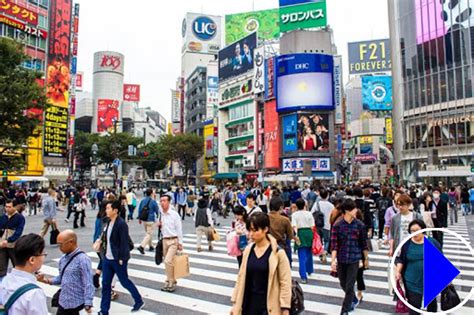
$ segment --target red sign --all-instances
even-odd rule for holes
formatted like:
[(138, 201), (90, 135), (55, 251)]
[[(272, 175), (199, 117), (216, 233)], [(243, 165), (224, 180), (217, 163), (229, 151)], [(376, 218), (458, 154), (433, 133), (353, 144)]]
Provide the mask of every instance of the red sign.
[(3, 23), (7, 25), (20, 30), (23, 31), (28, 34), (46, 39), (48, 35), (48, 32), (44, 30), (33, 27), (30, 26), (23, 23), (10, 18), (1, 14), (0, 15), (0, 23)]
[(130, 84), (124, 84), (124, 88), (123, 93), (124, 97), (124, 101), (137, 102), (141, 101), (140, 100), (140, 85)]
[(35, 25), (35, 27), (38, 23), (38, 14), (22, 6), (12, 2), (11, 0), (0, 0), (0, 12), (4, 12), (5, 13), (29, 24)]
[(280, 129), (279, 117), (276, 108), (276, 100), (273, 100), (264, 104), (264, 122), (265, 120), (264, 132), (265, 154), (264, 153), (265, 161), (265, 169), (280, 169), (280, 148), (281, 144)]
[(266, 65), (267, 65), (266, 72), (267, 75), (266, 80), (267, 87), (266, 90), (267, 90), (266, 99), (271, 99), (275, 97), (274, 84), (274, 59), (273, 57), (268, 59)]
[(112, 131), (113, 126), (115, 121), (117, 121), (119, 117), (119, 101), (116, 100), (100, 99), (98, 101), (98, 113), (97, 128), (97, 132), (101, 132)]
[(76, 90), (82, 90), (83, 86), (83, 74), (82, 72), (78, 72), (76, 75)]
[(120, 67), (121, 63), (121, 60), (119, 56), (105, 55), (102, 58), (102, 60), (100, 66), (104, 68), (112, 68), (112, 70), (115, 70)]
[(356, 155), (355, 157), (355, 161), (358, 162), (373, 162), (377, 160), (377, 154), (363, 154), (359, 155)]
[(70, 103), (70, 110), (69, 112), (71, 116), (75, 116), (76, 106), (76, 100), (75, 96), (71, 96)]

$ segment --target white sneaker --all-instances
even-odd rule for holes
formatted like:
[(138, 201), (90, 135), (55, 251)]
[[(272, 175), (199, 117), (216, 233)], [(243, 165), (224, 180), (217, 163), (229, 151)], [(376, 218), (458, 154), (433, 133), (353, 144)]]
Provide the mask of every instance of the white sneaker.
[(68, 220), (66, 217), (65, 222), (69, 223), (69, 218)]

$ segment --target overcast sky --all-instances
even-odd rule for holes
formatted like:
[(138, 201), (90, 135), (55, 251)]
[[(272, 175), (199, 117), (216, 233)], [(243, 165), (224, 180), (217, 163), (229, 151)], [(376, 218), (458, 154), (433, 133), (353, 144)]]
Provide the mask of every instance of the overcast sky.
[[(220, 15), (273, 8), (278, 7), (278, 0), (174, 0), (170, 1), (146, 0), (78, 0), (81, 6), (80, 11), (78, 70), (84, 72), (84, 90), (92, 92), (93, 53), (97, 51), (106, 50), (116, 51), (125, 55), (125, 83), (141, 84), (141, 106), (149, 106), (158, 111), (169, 121), (171, 115), (171, 100), (170, 89), (175, 87), (175, 82), (180, 73), (181, 51), (182, 42), (181, 31), (182, 20), (187, 12), (197, 12)], [(339, 54), (343, 55), (344, 71), (344, 81), (347, 77), (347, 42), (385, 38), (389, 36), (386, 0), (327, 0), (328, 23), (334, 30), (334, 35)]]

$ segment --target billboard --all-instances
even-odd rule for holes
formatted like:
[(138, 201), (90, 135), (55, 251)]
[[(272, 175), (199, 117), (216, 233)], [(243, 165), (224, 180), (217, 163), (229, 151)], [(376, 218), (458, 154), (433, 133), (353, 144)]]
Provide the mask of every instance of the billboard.
[(215, 117), (215, 112), (216, 114), (219, 104), (218, 76), (210, 76), (208, 71), (207, 82), (207, 110), (206, 117), (207, 119), (211, 119)]
[(97, 132), (112, 132), (114, 126), (114, 122), (119, 119), (119, 100), (99, 99), (98, 102), (98, 113), (97, 128)]
[(276, 58), (272, 57), (266, 60), (265, 61), (265, 99), (271, 99), (275, 98), (275, 88), (276, 84), (275, 79), (275, 59)]
[(280, 37), (279, 18), (279, 9), (272, 9), (270, 10), (266, 10), (226, 15), (225, 18), (225, 43), (228, 45), (245, 37), (252, 33), (257, 32), (259, 42), (278, 41)]
[(179, 123), (180, 121), (180, 112), (181, 114), (180, 107), (180, 97), (181, 99), (180, 93), (181, 95), (180, 91), (176, 90), (171, 90), (171, 94), (172, 112), (172, 118), (171, 116), (172, 123)]
[(377, 72), (384, 72), (391, 71), (391, 62), (390, 39), (382, 39), (380, 40), (375, 40), (358, 42), (348, 43), (349, 65), (349, 74), (357, 74)]
[(287, 32), (299, 29), (318, 28), (327, 26), (327, 19), (326, 0), (316, 2), (312, 2), (304, 4), (289, 6), (280, 7), (280, 32)]
[(321, 0), (279, 0), (279, 5), (280, 7), (287, 6), (302, 4), (307, 3), (313, 2), (317, 2)]
[(256, 33), (253, 33), (248, 36), (234, 43), (219, 51), (219, 81), (221, 82), (253, 70), (254, 65), (253, 58), (254, 53), (257, 43), (257, 37)]
[(77, 92), (78, 91), (82, 91), (83, 87), (83, 72), (77, 72), (76, 76), (76, 80), (75, 84)]
[(342, 82), (343, 84), (342, 67), (342, 56), (335, 56), (334, 59), (334, 99), (336, 114), (335, 120), (335, 124), (343, 124), (343, 91)]
[(203, 133), (204, 141), (204, 145), (205, 159), (214, 157), (214, 143), (213, 145), (214, 139), (214, 125), (212, 121), (210, 121), (210, 122), (204, 125)]
[[(443, 5), (441, 1), (425, 0), (415, 0), (416, 24), (416, 31), (417, 45), (446, 35), (451, 26), (448, 20), (446, 23), (443, 17)], [(452, 10), (449, 15), (454, 14), (458, 10)], [(458, 21), (454, 15), (453, 20)], [(465, 20), (464, 18), (458, 20)], [(474, 16), (473, 18), (472, 17), (474, 23)]]
[(42, 29), (36, 28), (8, 17), (2, 14), (0, 14), (0, 23), (2, 23), (12, 27), (20, 30), (30, 35), (37, 36), (41, 38), (46, 39), (48, 36), (48, 32)]
[[(303, 171), (304, 161), (309, 159), (297, 158), (292, 158), (294, 159), (283, 159), (283, 172), (301, 172)], [(312, 170), (313, 172), (318, 171), (330, 171), (330, 158), (313, 158), (308, 160), (312, 161)]]
[(247, 80), (239, 81), (222, 89), (219, 94), (219, 105), (224, 106), (246, 98), (251, 94), (253, 90), (252, 79)]
[(205, 15), (193, 13), (187, 13), (185, 18), (182, 23), (182, 31), (183, 43), (182, 52), (210, 53), (217, 54), (221, 47), (221, 38), (222, 34), (221, 21), (221, 17), (217, 16)]
[(392, 99), (392, 80), (391, 76), (362, 76), (362, 102), (364, 110), (379, 111), (387, 111), (392, 110), (393, 106)]
[(334, 109), (333, 74), (333, 57), (329, 55), (317, 54), (290, 54), (288, 55), (283, 55), (277, 58), (277, 110), (280, 111), (310, 109), (317, 109), (330, 110)]
[(306, 152), (310, 151), (315, 152), (329, 152), (329, 114), (323, 114), (314, 113), (310, 114), (298, 114), (298, 150)]
[(386, 144), (393, 144), (393, 130), (392, 119), (391, 117), (387, 117), (385, 120), (385, 132)]
[(139, 102), (140, 100), (140, 85), (132, 84), (124, 84), (123, 89), (123, 99), (124, 101), (135, 102)]
[(60, 106), (48, 105), (45, 111), (44, 128), (44, 154), (46, 157), (67, 158), (68, 131), (68, 109)]
[(36, 26), (38, 23), (38, 14), (21, 5), (17, 4), (10, 0), (0, 0), (0, 11), (10, 16), (12, 16), (19, 20), (32, 25)]
[(280, 169), (280, 147), (281, 143), (280, 130), (280, 123), (277, 111), (276, 110), (276, 100), (273, 100), (264, 104), (264, 118), (265, 122), (264, 129), (264, 147), (265, 151), (264, 156), (264, 167), (267, 169)]
[(298, 123), (298, 117), (296, 113), (291, 115), (283, 116), (282, 120), (283, 136), (283, 151), (284, 153), (297, 151), (298, 147), (297, 135)]
[(255, 95), (256, 94), (264, 92), (265, 88), (265, 80), (264, 73), (265, 75), (264, 55), (264, 47), (259, 47), (254, 50), (254, 76), (253, 81), (254, 87), (253, 91)]

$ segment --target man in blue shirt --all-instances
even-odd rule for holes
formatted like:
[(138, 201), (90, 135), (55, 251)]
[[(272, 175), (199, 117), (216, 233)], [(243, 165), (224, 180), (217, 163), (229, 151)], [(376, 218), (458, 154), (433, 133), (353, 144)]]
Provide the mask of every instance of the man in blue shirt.
[(13, 250), (15, 243), (21, 236), (23, 232), (25, 224), (25, 220), (24, 216), (17, 212), (12, 200), (7, 200), (5, 204), (5, 213), (0, 219), (0, 230), (3, 231), (2, 235), (0, 237), (0, 279), (6, 275), (8, 267), (8, 261), (10, 260), (14, 267), (14, 250)]
[(148, 244), (150, 252), (154, 250), (152, 242), (153, 238), (153, 234), (156, 218), (158, 216), (159, 210), (157, 202), (154, 199), (155, 196), (152, 188), (148, 188), (146, 191), (146, 197), (140, 202), (138, 214), (139, 224), (143, 224), (142, 223), (141, 217), (145, 207), (147, 207), (148, 211), (147, 219), (143, 221), (144, 226), (146, 234), (143, 240), (140, 245), (137, 249), (143, 256), (145, 253), (145, 248)]
[(185, 218), (185, 214), (186, 210), (187, 200), (188, 195), (187, 194), (181, 186), (176, 194), (176, 206), (179, 214), (181, 215), (183, 221)]

